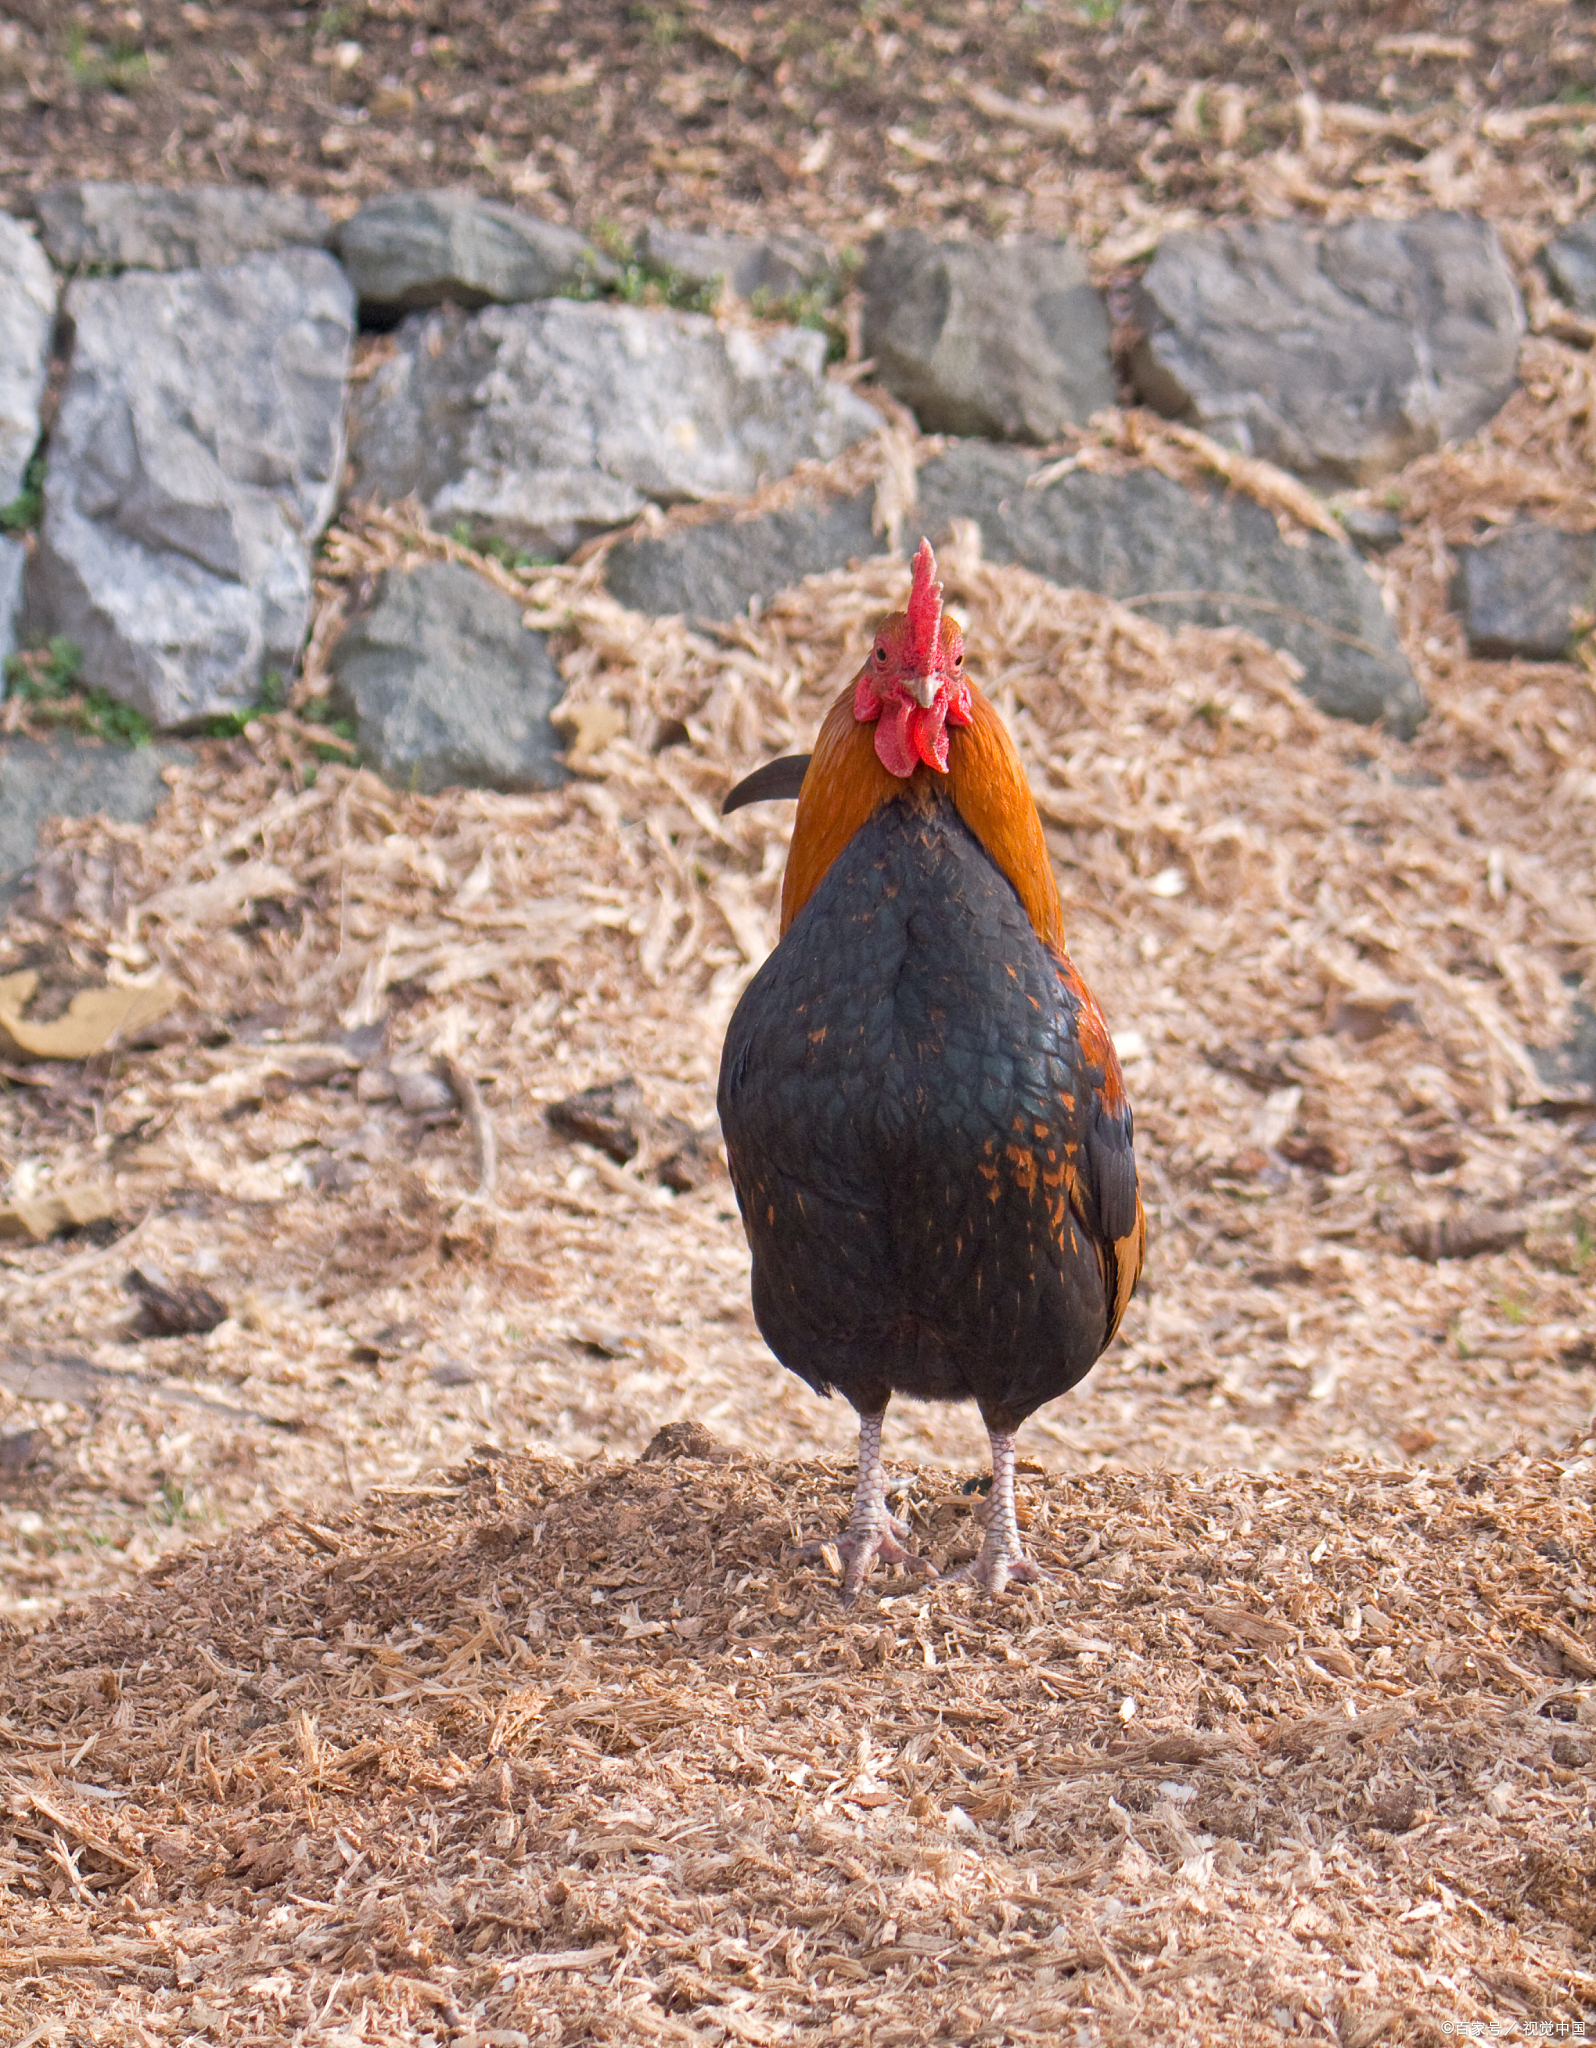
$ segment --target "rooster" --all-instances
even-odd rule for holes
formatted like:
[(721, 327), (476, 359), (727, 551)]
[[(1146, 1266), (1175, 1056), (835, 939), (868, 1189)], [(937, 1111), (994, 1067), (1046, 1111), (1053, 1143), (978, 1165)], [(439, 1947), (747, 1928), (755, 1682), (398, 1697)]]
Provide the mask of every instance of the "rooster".
[(991, 1592), (1044, 1576), (1024, 1552), (1014, 1505), (1015, 1433), (1030, 1413), (1079, 1382), (1115, 1335), (1141, 1270), (1146, 1235), (1123, 1078), (1102, 1013), (1065, 952), (1062, 911), (1039, 820), (1017, 753), (996, 711), (967, 678), (960, 626), (945, 614), (932, 549), (921, 541), (907, 607), (884, 620), (860, 674), (826, 715), (813, 755), (772, 762), (732, 790), (722, 809), (796, 794), (798, 807), (781, 901), (780, 942), (746, 989), (726, 1032), (717, 1103), (751, 1254), (754, 1317), (776, 1356), (822, 1396), (840, 1390), (860, 1415), (857, 1487), (845, 1534), (843, 1600), (851, 1603), (878, 1562), (935, 1577), (887, 1506), (880, 1437), (890, 1396), (976, 1401), (991, 1440), (992, 1482), (980, 1554), (960, 1573)]

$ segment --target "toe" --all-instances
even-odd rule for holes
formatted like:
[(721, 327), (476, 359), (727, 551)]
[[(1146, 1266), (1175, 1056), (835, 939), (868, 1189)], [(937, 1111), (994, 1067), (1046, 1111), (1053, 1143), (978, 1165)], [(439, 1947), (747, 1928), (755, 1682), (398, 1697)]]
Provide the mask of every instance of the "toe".
[(1001, 1596), (1011, 1584), (1049, 1584), (1049, 1575), (1022, 1553), (984, 1547), (980, 1553), (955, 1572), (947, 1575), (946, 1582), (971, 1584), (994, 1596)]
[(937, 1569), (931, 1562), (906, 1547), (889, 1534), (883, 1536), (876, 1553), (881, 1561), (899, 1566), (914, 1575), (932, 1578), (938, 1576)]
[(937, 1576), (936, 1567), (901, 1544), (888, 1528), (884, 1527), (868, 1537), (841, 1536), (835, 1550), (846, 1562), (842, 1591), (843, 1604), (851, 1604), (877, 1564), (896, 1565), (917, 1576), (932, 1578)]

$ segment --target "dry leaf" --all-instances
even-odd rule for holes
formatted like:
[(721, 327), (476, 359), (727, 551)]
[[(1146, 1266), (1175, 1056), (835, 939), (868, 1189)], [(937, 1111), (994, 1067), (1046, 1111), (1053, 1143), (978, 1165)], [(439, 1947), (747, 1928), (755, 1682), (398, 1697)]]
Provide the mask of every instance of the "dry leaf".
[(62, 1017), (43, 1023), (26, 1022), (21, 1013), (37, 985), (37, 974), (29, 970), (0, 978), (0, 1056), (25, 1061), (45, 1060), (70, 1061), (89, 1058), (169, 1012), (180, 998), (175, 986), (163, 981), (144, 986), (107, 986), (78, 992)]
[(110, 1218), (114, 1213), (114, 1203), (110, 1190), (99, 1184), (82, 1184), (53, 1191), (48, 1195), (0, 1206), (0, 1239), (26, 1239), (39, 1244), (59, 1233)]

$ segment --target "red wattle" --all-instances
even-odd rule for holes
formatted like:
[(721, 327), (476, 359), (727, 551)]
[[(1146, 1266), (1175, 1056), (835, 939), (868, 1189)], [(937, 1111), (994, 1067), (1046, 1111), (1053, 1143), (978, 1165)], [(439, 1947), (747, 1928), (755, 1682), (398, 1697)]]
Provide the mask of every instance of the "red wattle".
[(917, 762), (914, 738), (913, 720), (919, 713), (919, 707), (906, 700), (897, 699), (882, 705), (875, 732), (875, 749), (884, 766), (895, 776), (906, 779), (914, 772)]
[(961, 678), (954, 684), (942, 686), (928, 709), (904, 696), (883, 697), (876, 691), (868, 674), (856, 680), (853, 715), (858, 722), (877, 722), (875, 745), (878, 756), (892, 774), (906, 780), (920, 761), (941, 773), (949, 772), (947, 723), (966, 728), (971, 722), (969, 685)]
[(943, 773), (948, 771), (948, 739), (945, 727), (947, 705), (940, 695), (927, 710), (916, 706), (911, 723), (912, 740), (921, 760), (927, 765)]

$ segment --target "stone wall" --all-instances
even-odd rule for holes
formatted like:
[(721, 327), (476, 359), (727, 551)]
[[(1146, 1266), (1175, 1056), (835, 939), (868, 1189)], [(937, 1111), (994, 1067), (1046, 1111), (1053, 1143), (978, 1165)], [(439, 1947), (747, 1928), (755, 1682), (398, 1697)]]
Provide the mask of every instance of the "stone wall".
[[(15, 501), (0, 549), (0, 651), (60, 634), (82, 650), (84, 679), (171, 732), (255, 703), (271, 671), (291, 676), (308, 630), (313, 549), (345, 491), (386, 501), (414, 493), (434, 523), (555, 557), (655, 506), (748, 494), (879, 430), (882, 415), (849, 384), (827, 377), (824, 333), (736, 315), (823, 305), (845, 277), (837, 254), (807, 236), (734, 239), (651, 231), (636, 257), (672, 305), (627, 303), (619, 264), (573, 231), (462, 192), (389, 194), (335, 228), (314, 204), (266, 191), (82, 185), (42, 193), (32, 225), (0, 214), (0, 502)], [(874, 239), (858, 271), (864, 343), (880, 382), (931, 431), (964, 437), (919, 477), (921, 523), (975, 518), (988, 556), (1139, 603), (1153, 617), (1242, 624), (1295, 657), (1305, 691), (1331, 713), (1412, 732), (1425, 707), (1363, 556), (1401, 534), (1363, 508), (1344, 538), (1291, 546), (1250, 498), (1189, 492), (1154, 472), (1038, 478), (1033, 453), (1117, 398), (1109, 313), (1069, 242), (938, 244), (911, 230)], [(1513, 391), (1524, 312), (1493, 228), (1440, 211), (1411, 221), (1315, 228), (1280, 222), (1171, 236), (1136, 288), (1133, 341), (1118, 365), (1144, 401), (1321, 488), (1363, 486), (1484, 423)], [(439, 576), (389, 584), (352, 646), (341, 685), (369, 755), (396, 776), (538, 786), (560, 772), (543, 720), (558, 682), (541, 641), (495, 622), (487, 592)], [(723, 619), (798, 578), (877, 549), (865, 501), (814, 500), (769, 515), (624, 542), (609, 558), (610, 589), (634, 608)], [(1460, 591), (1490, 651), (1556, 652), (1589, 595), (1586, 552), (1562, 549), (1552, 623), (1534, 604), (1523, 534), (1471, 564)], [(454, 671), (494, 697), (498, 747), (456, 743), (414, 690)], [(64, 357), (35, 520), (27, 497), (54, 348)], [(1574, 230), (1547, 257), (1552, 281), (1578, 297), (1587, 240)], [(395, 330), (391, 353), (367, 379), (350, 383), (358, 327)], [(501, 713), (521, 700), (531, 722), (513, 744)]]

